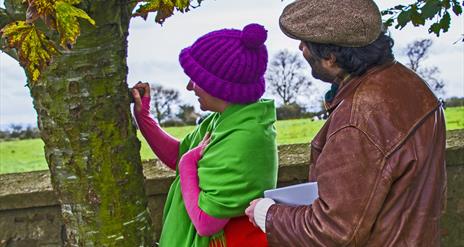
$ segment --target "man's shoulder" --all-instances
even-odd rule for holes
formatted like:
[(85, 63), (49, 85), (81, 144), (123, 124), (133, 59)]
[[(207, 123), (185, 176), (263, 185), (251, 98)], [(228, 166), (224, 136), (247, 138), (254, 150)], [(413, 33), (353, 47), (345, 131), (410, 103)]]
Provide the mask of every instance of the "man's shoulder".
[(385, 69), (381, 70), (366, 77), (364, 82), (358, 87), (351, 100), (350, 114), (350, 124), (358, 128), (365, 133), (382, 149), (387, 153), (406, 138), (432, 111), (436, 110), (439, 104), (437, 99), (424, 81), (415, 73), (401, 64), (397, 63)]

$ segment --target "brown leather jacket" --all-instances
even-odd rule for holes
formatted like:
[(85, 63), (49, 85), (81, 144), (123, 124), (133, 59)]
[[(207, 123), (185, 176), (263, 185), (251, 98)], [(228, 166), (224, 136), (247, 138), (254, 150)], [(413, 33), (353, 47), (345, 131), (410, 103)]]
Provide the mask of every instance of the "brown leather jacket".
[(411, 246), (440, 246), (439, 223), (446, 195), (445, 144), (445, 125), (443, 111), (438, 101), (426, 84), (413, 72), (396, 61), (369, 70), (363, 76), (351, 79), (338, 93), (329, 107), (332, 112), (326, 123), (311, 143), (311, 160), (310, 181), (318, 181), (319, 197), (311, 206), (294, 207), (282, 205), (274, 205), (269, 209), (266, 219), (266, 229), (269, 246), (390, 246), (394, 247)]

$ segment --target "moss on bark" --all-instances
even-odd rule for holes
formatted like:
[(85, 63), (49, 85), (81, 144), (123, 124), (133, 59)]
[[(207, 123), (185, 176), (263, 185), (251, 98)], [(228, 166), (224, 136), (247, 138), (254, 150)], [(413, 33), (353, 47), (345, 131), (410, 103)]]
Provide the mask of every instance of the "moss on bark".
[(51, 181), (60, 201), (65, 230), (67, 246), (150, 246), (152, 242), (152, 230), (143, 183), (144, 179), (139, 155), (140, 143), (137, 139), (130, 112), (126, 78), (127, 74), (126, 58), (127, 54), (127, 37), (131, 10), (126, 1), (97, 1), (83, 1), (82, 6), (97, 23), (97, 27), (92, 27), (84, 22), (81, 23), (81, 34), (74, 48), (56, 57), (39, 82), (29, 85), (35, 108), (38, 114), (38, 122), (45, 145), (45, 154), (51, 173)]

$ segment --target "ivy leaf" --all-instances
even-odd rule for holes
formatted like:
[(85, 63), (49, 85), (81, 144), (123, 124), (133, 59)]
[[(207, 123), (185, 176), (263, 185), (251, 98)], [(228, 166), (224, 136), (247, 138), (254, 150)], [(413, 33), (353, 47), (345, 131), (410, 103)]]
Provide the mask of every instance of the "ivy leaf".
[(435, 23), (431, 25), (429, 29), (429, 33), (433, 33), (432, 32), (436, 34), (438, 38), (440, 33), (441, 27), (439, 24), (440, 23)]
[(427, 19), (432, 19), (441, 9), (442, 8), (439, 1), (437, 0), (428, 0), (430, 1), (426, 1), (425, 5), (421, 8), (421, 12), (424, 18)]
[(404, 11), (399, 14), (397, 18), (397, 23), (396, 28), (398, 28), (402, 29), (411, 19), (411, 12), (409, 9), (408, 11)]
[(37, 81), (41, 74), (41, 72), (51, 61), (52, 55), (59, 53), (54, 44), (46, 37), (44, 33), (37, 29), (36, 26), (25, 21), (16, 21), (5, 26), (0, 32), (3, 38), (7, 39), (7, 43), (10, 48), (16, 48), (21, 65), (26, 69), (26, 71), (33, 82)]
[(156, 22), (162, 24), (165, 20), (167, 18), (173, 15), (175, 9), (181, 12), (189, 11), (190, 0), (149, 0), (144, 2), (136, 11), (135, 16), (141, 16), (145, 20), (150, 12), (157, 12), (155, 19)]
[(87, 19), (86, 20), (93, 25), (95, 25), (95, 21), (88, 16), (86, 12), (80, 9), (73, 6), (67, 2), (77, 2), (75, 1), (58, 1), (55, 3), (56, 19), (57, 29), (60, 34), (60, 45), (65, 48), (71, 48), (72, 45), (75, 44), (77, 37), (80, 33), (80, 28), (79, 23), (77, 18)]
[(445, 9), (449, 9), (451, 7), (450, 0), (442, 0), (442, 4)]
[(456, 16), (460, 15), (462, 12), (462, 8), (459, 4), (459, 2), (455, 1), (453, 1), (453, 7), (452, 9)]
[(389, 10), (385, 10), (381, 11), (381, 14), (382, 16), (387, 15), (393, 15), (394, 13), (392, 10), (388, 9)]
[(410, 14), (412, 24), (415, 26), (424, 25), (425, 23), (425, 19), (417, 10), (417, 8), (413, 7), (411, 10), (411, 16)]
[(443, 16), (439, 23), (440, 26), (443, 31), (443, 32), (447, 32), (449, 30), (451, 19), (450, 15), (448, 11), (446, 11), (446, 12)]
[(384, 23), (385, 27), (389, 27), (392, 26), (392, 25), (394, 21), (394, 19), (392, 18), (387, 19)]

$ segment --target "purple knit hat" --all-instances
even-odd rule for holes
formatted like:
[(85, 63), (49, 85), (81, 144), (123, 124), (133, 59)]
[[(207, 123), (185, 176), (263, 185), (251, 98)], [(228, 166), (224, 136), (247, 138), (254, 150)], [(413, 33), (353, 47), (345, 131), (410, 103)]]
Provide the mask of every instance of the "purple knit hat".
[(263, 94), (265, 90), (265, 84), (264, 75), (267, 65), (268, 56), (266, 47), (264, 44), (267, 38), (267, 30), (262, 26), (258, 24), (249, 24), (241, 30), (231, 29), (224, 29), (211, 32), (199, 38), (193, 45), (182, 50), (179, 56), (179, 61), (185, 72), (191, 79), (204, 90), (213, 96), (232, 103), (249, 103), (257, 101)]

